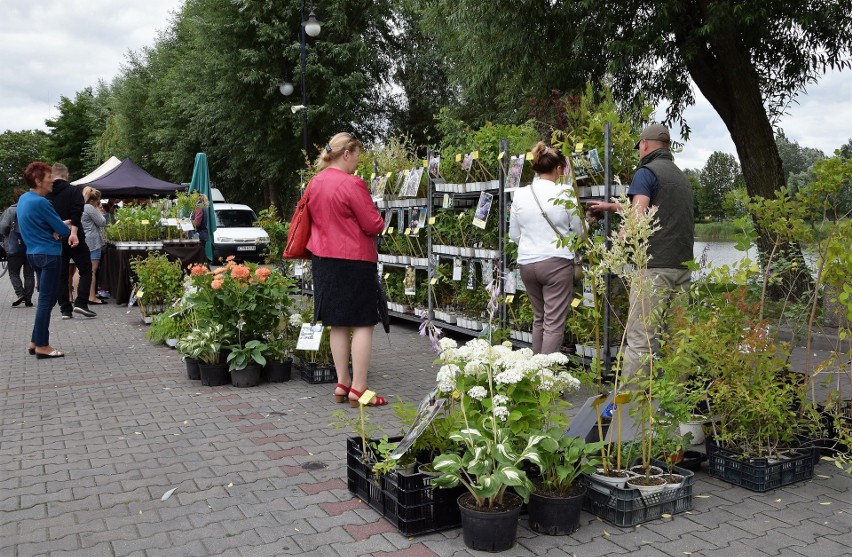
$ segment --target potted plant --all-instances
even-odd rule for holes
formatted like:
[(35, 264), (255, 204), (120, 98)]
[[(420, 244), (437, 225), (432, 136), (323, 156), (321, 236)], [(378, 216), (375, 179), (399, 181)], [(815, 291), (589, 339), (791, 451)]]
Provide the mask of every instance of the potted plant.
[(594, 473), (599, 463), (598, 457), (602, 442), (586, 443), (583, 439), (566, 436), (564, 427), (554, 427), (543, 433), (544, 437), (538, 446), (540, 477), (532, 479), (535, 488), (530, 497), (528, 508), (529, 527), (534, 531), (550, 535), (565, 535), (573, 533), (579, 526), (580, 515), (587, 488), (577, 482), (582, 473)]
[[(458, 393), (459, 427), (448, 436), (460, 449), (449, 453), (445, 452), (433, 459), (433, 468), (442, 475), (434, 479), (434, 485), (441, 487), (464, 486), (467, 492), (458, 499), (465, 543), (469, 548), (491, 551), (504, 551), (514, 544), (521, 503), (528, 499), (532, 484), (522, 466), (526, 463), (540, 464), (537, 445), (545, 438), (543, 434), (527, 436), (522, 432), (543, 428), (545, 418), (541, 413), (541, 406), (564, 391), (579, 388), (579, 381), (563, 368), (568, 359), (563, 354), (535, 355), (528, 349), (514, 351), (509, 343), (493, 346), (486, 339), (474, 339), (459, 348), (451, 338), (439, 341), (440, 355), (437, 361), (441, 366), (437, 376), (439, 393)], [(499, 292), (491, 286), (492, 299), (499, 298)]]
[(203, 329), (194, 329), (178, 341), (178, 349), (181, 353), (198, 360), (201, 381), (204, 386), (218, 386), (230, 383), (230, 376), (227, 363), (220, 362), (220, 354), (222, 343), (227, 337), (221, 324), (216, 324)]
[(143, 317), (150, 317), (161, 312), (180, 298), (183, 292), (183, 270), (179, 261), (172, 261), (164, 254), (150, 253), (146, 258), (134, 257), (130, 262), (131, 267), (137, 278), (136, 291), (139, 307)]
[(267, 348), (265, 353), (266, 361), (262, 371), (262, 381), (279, 383), (289, 381), (291, 377), (292, 367), (292, 357), (295, 346), (295, 341), (287, 337), (282, 331), (273, 331), (267, 336), (266, 343)]
[(230, 352), (227, 357), (228, 368), (231, 373), (232, 384), (236, 387), (243, 388), (257, 386), (260, 382), (262, 368), (266, 363), (265, 353), (268, 349), (267, 345), (258, 339), (248, 340), (244, 345), (239, 344), (229, 345)]

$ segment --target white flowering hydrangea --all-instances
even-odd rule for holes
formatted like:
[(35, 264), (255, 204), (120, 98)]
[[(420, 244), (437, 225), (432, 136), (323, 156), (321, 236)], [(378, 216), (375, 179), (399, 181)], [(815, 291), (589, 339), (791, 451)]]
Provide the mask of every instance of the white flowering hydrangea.
[(470, 388), (467, 394), (472, 398), (478, 400), (482, 400), (487, 394), (486, 389), (482, 386), (475, 386)]
[(439, 349), (441, 353), (448, 349), (454, 349), (458, 346), (455, 340), (445, 337), (440, 339), (438, 343)]
[(494, 415), (499, 419), (504, 422), (506, 421), (509, 415), (508, 409), (504, 406), (494, 406), (493, 411)]
[(482, 363), (477, 361), (473, 361), (467, 363), (464, 368), (464, 374), (470, 376), (477, 376), (487, 371), (487, 367)]
[(298, 313), (294, 313), (290, 315), (288, 320), (289, 326), (296, 328), (297, 327), (301, 327), (303, 323), (302, 316)]
[(493, 403), (495, 406), (500, 405), (505, 405), (509, 402), (509, 398), (503, 395), (495, 395), (492, 399)]
[(438, 390), (444, 393), (448, 393), (454, 391), (456, 378), (459, 372), (458, 366), (450, 364), (452, 365), (445, 365), (440, 368), (437, 375)]
[(524, 379), (524, 375), (521, 373), (513, 369), (509, 369), (499, 373), (494, 377), (494, 381), (498, 384), (515, 384), (519, 382)]

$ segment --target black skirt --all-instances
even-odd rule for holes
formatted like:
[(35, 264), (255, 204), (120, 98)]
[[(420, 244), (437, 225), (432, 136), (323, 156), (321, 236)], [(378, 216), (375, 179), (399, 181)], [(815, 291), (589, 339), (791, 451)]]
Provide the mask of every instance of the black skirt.
[(373, 326), (379, 322), (377, 307), (378, 303), (378, 280), (376, 263), (365, 261), (318, 257), (314, 255), (312, 259), (312, 269), (314, 289), (314, 313), (316, 321), (320, 321), (326, 326), (356, 327)]

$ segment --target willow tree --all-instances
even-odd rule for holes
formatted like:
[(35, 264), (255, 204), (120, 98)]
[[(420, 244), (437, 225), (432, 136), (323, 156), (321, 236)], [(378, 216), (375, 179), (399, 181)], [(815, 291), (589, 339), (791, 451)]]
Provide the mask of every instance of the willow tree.
[[(715, 109), (730, 132), (738, 155), (749, 195), (771, 197), (784, 185), (783, 166), (775, 143), (774, 128), (792, 100), (829, 69), (848, 69), (852, 47), (852, 13), (847, 0), (776, 0), (769, 2), (722, 0), (580, 0), (520, 0), (510, 6), (479, 8), (487, 3), (470, 0), (420, 0), (432, 17), (431, 30), (440, 38), (446, 38), (451, 51), (458, 53), (456, 68), (467, 59), (468, 72), (462, 81), (474, 94), (496, 76), (505, 96), (513, 98), (512, 92), (539, 90), (549, 82), (556, 83), (554, 76), (604, 75), (618, 97), (629, 106), (669, 101), (664, 121), (680, 123), (688, 136), (689, 128), (683, 120), (684, 110), (694, 103), (693, 83)], [(809, 276), (784, 274), (784, 290), (802, 292), (809, 286)], [(801, 259), (801, 251), (796, 244), (783, 246), (787, 259)], [(769, 250), (769, 239), (762, 233), (758, 245), (764, 255)]]

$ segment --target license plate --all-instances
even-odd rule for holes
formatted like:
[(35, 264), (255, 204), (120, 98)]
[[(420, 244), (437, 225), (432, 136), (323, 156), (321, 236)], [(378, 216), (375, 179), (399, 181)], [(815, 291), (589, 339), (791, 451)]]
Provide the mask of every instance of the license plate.
[(254, 251), (256, 250), (256, 246), (252, 245), (247, 245), (243, 246), (237, 246), (236, 250), (239, 251)]

